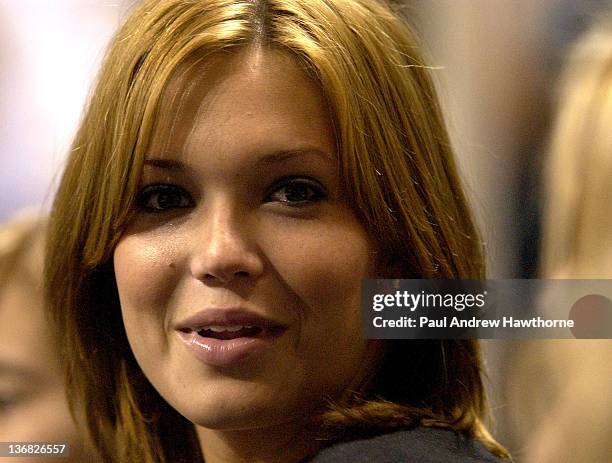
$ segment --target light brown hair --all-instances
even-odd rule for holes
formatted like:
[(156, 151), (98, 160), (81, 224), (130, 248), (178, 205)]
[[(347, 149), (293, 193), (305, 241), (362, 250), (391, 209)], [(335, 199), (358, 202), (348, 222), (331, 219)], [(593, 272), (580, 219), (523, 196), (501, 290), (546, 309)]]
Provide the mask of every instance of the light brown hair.
[[(195, 55), (202, 59), (220, 51), (231, 52), (256, 42), (283, 50), (297, 57), (321, 88), (330, 104), (338, 140), (338, 160), (347, 202), (383, 252), (392, 259), (404, 278), (484, 278), (482, 247), (463, 194), (432, 82), (410, 29), (386, 2), (371, 0), (206, 0), (146, 1), (133, 12), (113, 40), (74, 144), (52, 212), (46, 273), (48, 295), (59, 331), (72, 334), (64, 339), (69, 389), (75, 397), (89, 404), (90, 430), (107, 461), (193, 461), (199, 452), (193, 426), (163, 402), (146, 379), (133, 358), (123, 328), (112, 266), (112, 253), (130, 217), (160, 95), (179, 65)], [(447, 427), (479, 438), (498, 454), (505, 454), (482, 425), (486, 405), (477, 340), (436, 341), (389, 341), (386, 357), (370, 389), (362, 396), (334, 406), (319, 419), (335, 435), (353, 436), (360, 429), (378, 430), (422, 424)]]

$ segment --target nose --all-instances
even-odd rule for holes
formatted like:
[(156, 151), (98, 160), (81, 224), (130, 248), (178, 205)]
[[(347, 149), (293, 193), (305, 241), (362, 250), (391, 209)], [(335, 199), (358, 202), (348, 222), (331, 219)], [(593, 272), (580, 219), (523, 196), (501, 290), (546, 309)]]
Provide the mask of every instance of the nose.
[(193, 277), (209, 284), (227, 284), (237, 279), (257, 279), (263, 272), (264, 263), (253, 235), (250, 231), (247, 221), (236, 213), (230, 211), (227, 207), (217, 206), (213, 211), (209, 210), (197, 228), (197, 235), (194, 239), (194, 246), (190, 261), (190, 270)]

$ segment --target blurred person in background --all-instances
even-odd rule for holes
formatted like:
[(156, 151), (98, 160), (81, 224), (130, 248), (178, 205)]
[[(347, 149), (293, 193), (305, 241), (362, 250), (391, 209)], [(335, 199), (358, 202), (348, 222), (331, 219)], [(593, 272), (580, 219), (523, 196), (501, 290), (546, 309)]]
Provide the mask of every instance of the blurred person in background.
[[(594, 26), (574, 45), (561, 82), (558, 110), (552, 134), (548, 163), (546, 167), (545, 210), (543, 230), (541, 274), (543, 278), (610, 279), (612, 274), (612, 22), (609, 17)], [(516, 354), (508, 384), (510, 409), (517, 434), (525, 446), (517, 455), (520, 461), (541, 463), (566, 461), (591, 463), (612, 461), (612, 340), (575, 340), (537, 341), (523, 344)]]
[[(94, 462), (99, 461), (88, 447), (73, 420), (66, 400), (59, 356), (56, 351), (52, 334), (47, 325), (41, 291), (44, 232), (44, 222), (40, 219), (28, 216), (21, 216), (0, 227), (0, 442), (66, 443), (69, 447), (69, 457), (60, 459), (64, 462)], [(6, 461), (21, 462), (47, 461), (49, 457), (42, 455), (37, 457), (27, 458), (6, 457)]]

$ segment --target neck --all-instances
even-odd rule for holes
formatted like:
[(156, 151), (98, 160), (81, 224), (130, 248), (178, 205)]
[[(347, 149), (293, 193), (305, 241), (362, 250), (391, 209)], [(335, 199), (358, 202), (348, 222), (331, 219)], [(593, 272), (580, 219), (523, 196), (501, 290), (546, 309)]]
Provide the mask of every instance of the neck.
[(322, 445), (323, 441), (316, 439), (312, 432), (306, 431), (303, 423), (285, 423), (271, 427), (241, 430), (215, 430), (196, 426), (196, 431), (204, 457), (205, 463), (297, 463), (314, 454)]

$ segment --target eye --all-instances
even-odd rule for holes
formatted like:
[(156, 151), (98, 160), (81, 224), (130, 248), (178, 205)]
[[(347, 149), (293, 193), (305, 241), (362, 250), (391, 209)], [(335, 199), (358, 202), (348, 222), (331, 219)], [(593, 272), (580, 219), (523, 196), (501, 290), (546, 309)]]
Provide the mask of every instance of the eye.
[(326, 194), (322, 186), (317, 182), (313, 180), (304, 178), (292, 178), (285, 179), (276, 185), (266, 199), (267, 201), (284, 203), (293, 206), (300, 206), (319, 201), (325, 198)]
[(139, 208), (148, 212), (161, 212), (192, 207), (194, 203), (190, 195), (182, 188), (175, 185), (162, 184), (148, 186), (141, 190), (137, 196), (137, 204)]
[(17, 406), (20, 400), (19, 396), (15, 394), (0, 394), (0, 414), (4, 414), (7, 413)]

